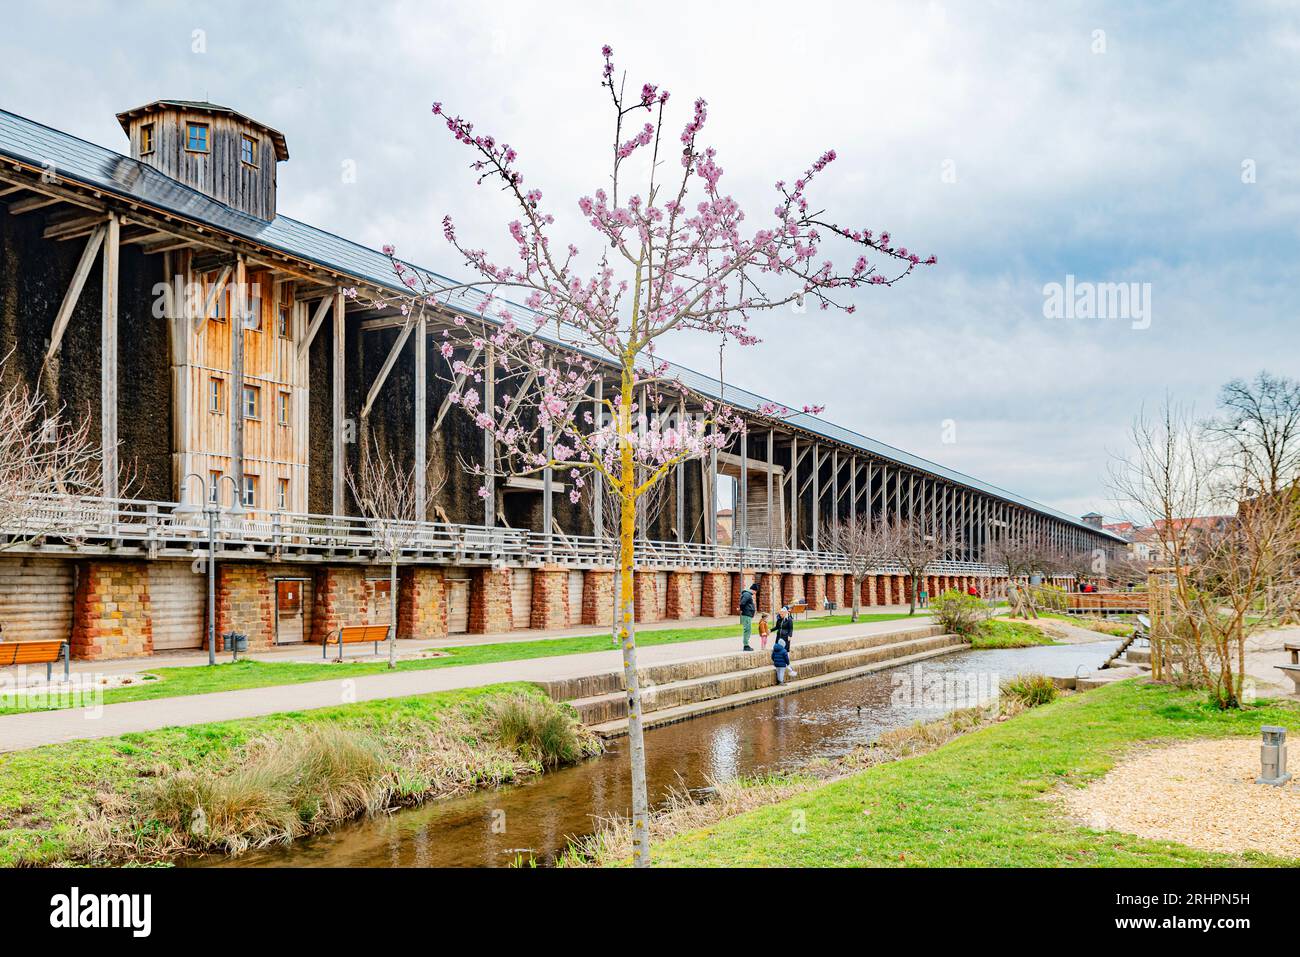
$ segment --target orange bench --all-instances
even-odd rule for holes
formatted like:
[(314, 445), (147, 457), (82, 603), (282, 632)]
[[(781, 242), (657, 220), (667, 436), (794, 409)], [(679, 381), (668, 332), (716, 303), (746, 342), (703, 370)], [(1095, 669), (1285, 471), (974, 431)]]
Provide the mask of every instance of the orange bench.
[(52, 668), (55, 661), (63, 660), (64, 680), (68, 680), (70, 667), (68, 642), (63, 640), (19, 640), (17, 641), (0, 641), (0, 667), (45, 663), (47, 667), (47, 681), (52, 680)]
[(789, 606), (791, 615), (792, 617), (796, 617), (802, 613), (807, 620), (808, 605), (806, 601), (797, 601)]
[[(389, 632), (389, 625), (361, 625), (357, 626), (343, 626), (332, 633), (339, 649), (339, 661), (343, 656), (343, 645), (352, 643), (373, 642), (375, 655), (379, 654), (378, 645), (380, 641), (387, 640)], [(327, 636), (323, 644), (322, 657), (327, 658), (327, 650), (331, 641), (331, 636)]]

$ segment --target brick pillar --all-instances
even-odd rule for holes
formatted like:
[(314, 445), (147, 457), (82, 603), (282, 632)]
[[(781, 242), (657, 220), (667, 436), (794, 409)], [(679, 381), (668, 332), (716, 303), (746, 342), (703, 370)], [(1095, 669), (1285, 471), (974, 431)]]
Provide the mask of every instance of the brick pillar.
[(216, 597), (216, 651), (225, 651), (223, 634), (233, 631), (247, 635), (249, 651), (265, 650), (273, 646), (275, 639), (275, 596), (266, 565), (220, 563), (217, 568)]
[(668, 576), (665, 617), (669, 619), (685, 619), (693, 617), (692, 574), (689, 569), (678, 569), (669, 572)]
[(601, 568), (595, 568), (584, 571), (581, 621), (585, 625), (610, 625), (611, 615), (616, 585), (616, 573), (613, 569)]
[[(729, 617), (733, 614), (733, 608), (730, 603), (730, 576), (724, 572), (710, 571), (703, 573), (701, 613), (705, 617)], [(734, 612), (738, 616), (738, 607)]]
[(894, 603), (893, 584), (894, 575), (880, 576), (880, 580), (883, 585), (883, 595), (881, 599), (881, 604), (889, 605)]
[(569, 622), (568, 569), (558, 565), (546, 565), (534, 570), (531, 581), (531, 595), (529, 628), (552, 629), (567, 627)]
[(878, 604), (876, 592), (877, 592), (876, 576), (872, 575), (868, 575), (863, 577), (860, 583), (860, 599), (863, 606), (872, 607)]
[(910, 575), (902, 576), (902, 588), (903, 602), (911, 602), (913, 595), (913, 581)]
[(760, 572), (755, 575), (754, 580), (760, 584), (757, 606), (757, 612), (768, 611), (770, 617), (775, 608), (779, 608), (781, 604), (782, 575), (780, 573)]
[(470, 603), (468, 618), (468, 633), (486, 634), (510, 631), (513, 626), (510, 583), (511, 579), (511, 569), (476, 568), (471, 572)]
[(345, 625), (358, 625), (367, 622), (368, 591), (366, 587), (363, 568), (344, 566), (325, 566), (317, 569), (314, 577), (312, 627), (310, 642), (321, 643), (335, 630)]
[(429, 639), (447, 637), (444, 569), (427, 566), (406, 566), (399, 569), (398, 620), (397, 638), (402, 639)]
[(634, 576), (634, 589), (635, 611), (637, 624), (660, 621), (657, 597), (657, 577), (655, 571), (635, 571)]
[(142, 562), (125, 562), (89, 561), (80, 566), (74, 601), (70, 654), (77, 659), (98, 660), (148, 655), (154, 653), (147, 565)]
[(811, 573), (806, 576), (805, 583), (805, 596), (811, 610), (821, 610), (827, 597), (827, 576), (823, 573)]
[(788, 574), (784, 576), (781, 601), (781, 604), (787, 606), (793, 604), (797, 599), (802, 597), (803, 585), (803, 576), (796, 574)]
[(844, 598), (845, 592), (844, 586), (845, 582), (845, 576), (838, 573), (826, 575), (826, 583), (825, 596), (827, 600), (835, 604), (837, 609), (842, 609), (846, 603)]

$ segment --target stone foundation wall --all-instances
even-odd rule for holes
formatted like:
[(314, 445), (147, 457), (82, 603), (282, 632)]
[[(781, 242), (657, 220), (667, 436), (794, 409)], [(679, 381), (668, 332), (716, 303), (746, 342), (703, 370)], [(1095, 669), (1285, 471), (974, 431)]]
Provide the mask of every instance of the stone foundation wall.
[(530, 627), (541, 629), (555, 629), (567, 627), (569, 619), (568, 568), (561, 566), (545, 566), (534, 571), (532, 578), (532, 597), (530, 615)]
[(81, 566), (74, 598), (73, 628), (70, 649), (73, 658), (88, 660), (104, 660), (153, 654), (153, 640), (147, 568), (143, 562), (119, 561), (90, 561)]

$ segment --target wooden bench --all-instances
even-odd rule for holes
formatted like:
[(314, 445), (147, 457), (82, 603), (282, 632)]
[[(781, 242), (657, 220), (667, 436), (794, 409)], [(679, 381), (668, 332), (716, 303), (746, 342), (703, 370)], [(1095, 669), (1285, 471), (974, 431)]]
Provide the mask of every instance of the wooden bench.
[(342, 626), (325, 639), (323, 646), (322, 657), (326, 658), (331, 636), (338, 646), (339, 652), (339, 660), (343, 659), (343, 644), (373, 642), (375, 655), (379, 654), (378, 645), (380, 641), (387, 640), (389, 632), (389, 625), (358, 625), (356, 626)]
[(1289, 643), (1284, 643), (1284, 650), (1290, 653), (1290, 663), (1294, 665), (1300, 664), (1300, 643)]
[(808, 605), (806, 601), (798, 601), (789, 605), (790, 612), (792, 617), (795, 617), (802, 613), (807, 619)]
[(45, 663), (47, 667), (47, 681), (52, 680), (52, 668), (55, 661), (63, 660), (64, 681), (69, 680), (69, 645), (66, 640), (34, 640), (0, 641), (0, 667)]

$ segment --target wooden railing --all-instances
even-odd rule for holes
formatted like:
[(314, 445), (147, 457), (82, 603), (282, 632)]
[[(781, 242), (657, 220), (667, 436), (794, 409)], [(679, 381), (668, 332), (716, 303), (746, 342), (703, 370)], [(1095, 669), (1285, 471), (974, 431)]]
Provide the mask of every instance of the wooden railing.
[[(436, 522), (390, 522), (359, 517), (251, 510), (242, 515), (218, 514), (215, 537), (219, 557), (290, 561), (384, 561), (396, 550), (402, 563), (536, 565), (552, 563), (575, 567), (611, 566), (617, 562), (616, 539)], [(204, 512), (169, 502), (62, 497), (46, 499), (0, 529), (3, 551), (48, 554), (68, 553), (138, 555), (153, 558), (194, 558), (207, 553), (209, 516)], [(850, 572), (848, 558), (836, 552), (759, 548), (642, 539), (634, 543), (637, 567), (796, 572)], [(930, 574), (990, 575), (1002, 573), (980, 562), (941, 561), (928, 568)], [(876, 574), (905, 574), (901, 567), (885, 565), (876, 569)]]

